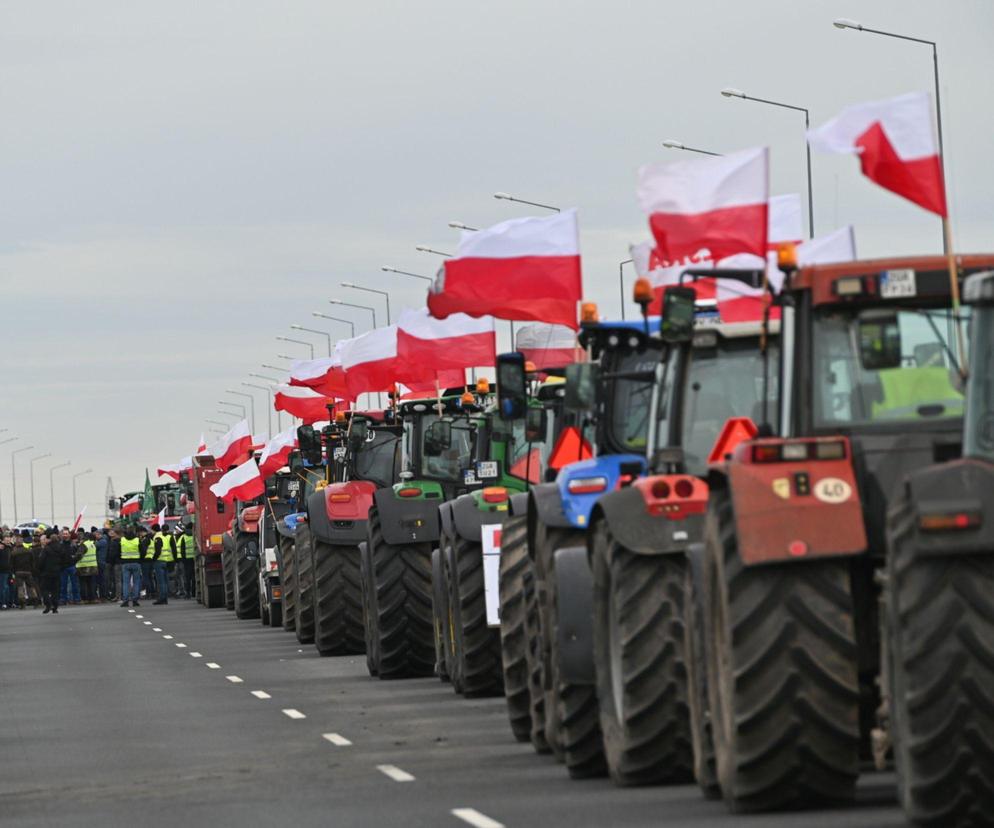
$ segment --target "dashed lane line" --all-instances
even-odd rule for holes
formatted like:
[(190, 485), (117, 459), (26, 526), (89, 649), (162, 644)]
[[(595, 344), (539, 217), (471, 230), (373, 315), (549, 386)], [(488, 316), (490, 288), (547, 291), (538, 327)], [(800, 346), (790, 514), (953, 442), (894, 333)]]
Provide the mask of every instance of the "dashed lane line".
[(149, 621), (144, 621), (143, 624), (146, 625), (151, 626), (153, 622)]
[(491, 818), (472, 808), (457, 808), (450, 811), (454, 816), (477, 828), (504, 828), (503, 824)]
[(352, 742), (343, 736), (337, 733), (325, 733), (321, 735), (327, 741), (336, 746), (348, 746), (352, 745)]
[(415, 777), (411, 774), (393, 765), (377, 765), (376, 769), (394, 781), (399, 782), (407, 782), (414, 781)]
[(134, 614), (132, 613), (136, 613), (136, 610), (132, 609), (129, 609), (128, 612)]
[(229, 675), (225, 677), (229, 682), (237, 684), (239, 683), (243, 683), (242, 679), (236, 675)]
[(209, 669), (220, 669), (220, 665), (216, 663), (212, 662), (207, 662), (206, 665)]
[(202, 654), (198, 652), (194, 651), (192, 651), (189, 653), (191, 657), (196, 658), (201, 658)]
[(162, 629), (157, 627), (153, 627), (153, 631), (161, 633), (162, 631)]
[(268, 699), (272, 698), (270, 694), (262, 690), (253, 690), (250, 694), (259, 699)]
[(288, 708), (281, 710), (288, 718), (295, 719), (302, 719), (307, 718), (305, 714), (293, 708)]
[(166, 640), (172, 640), (173, 638), (173, 636), (169, 634), (166, 634), (162, 637)]
[(137, 614), (134, 616), (138, 619), (142, 619), (145, 617), (141, 614)]
[(186, 643), (178, 642), (174, 645), (178, 648), (185, 648), (187, 647)]

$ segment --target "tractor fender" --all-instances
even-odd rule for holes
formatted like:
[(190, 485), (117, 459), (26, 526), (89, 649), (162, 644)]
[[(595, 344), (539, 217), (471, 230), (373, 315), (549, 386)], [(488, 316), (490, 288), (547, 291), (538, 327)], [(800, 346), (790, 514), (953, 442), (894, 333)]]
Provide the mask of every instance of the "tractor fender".
[(528, 508), (529, 493), (527, 491), (516, 493), (511, 495), (509, 509), (511, 515), (516, 516), (527, 516)]
[(253, 533), (257, 533), (259, 521), (262, 515), (264, 507), (259, 505), (243, 507), (238, 516), (237, 523), (238, 531)]
[(486, 525), (503, 524), (508, 515), (508, 511), (481, 511), (474, 497), (470, 494), (465, 494), (446, 504), (450, 509), (455, 533), (447, 533), (451, 537), (457, 537), (477, 543), (482, 542), (482, 526)]
[(326, 512), (324, 489), (313, 492), (308, 498), (306, 505), (307, 521), (311, 529), (312, 535), (315, 539), (328, 542), (331, 533), (330, 522)]
[(596, 678), (593, 653), (593, 581), (585, 546), (561, 548), (555, 552), (554, 571), (556, 594), (558, 666), (560, 680), (565, 683), (587, 685), (594, 685)]
[(394, 545), (437, 541), (440, 536), (440, 524), (439, 505), (437, 500), (402, 498), (395, 496), (392, 488), (384, 488), (376, 491), (374, 495), (374, 504), (378, 511), (384, 542)]
[(535, 485), (530, 490), (531, 502), (533, 506), (536, 519), (548, 527), (559, 528), (565, 528), (571, 526), (563, 510), (562, 499), (556, 482)]
[(440, 528), (440, 532), (449, 538), (453, 537), (454, 520), (451, 505), (451, 500), (442, 504), (439, 508)]
[(334, 545), (353, 545), (366, 537), (366, 524), (376, 486), (368, 481), (357, 480), (330, 484), (308, 498), (308, 515), (312, 533), (317, 540)]

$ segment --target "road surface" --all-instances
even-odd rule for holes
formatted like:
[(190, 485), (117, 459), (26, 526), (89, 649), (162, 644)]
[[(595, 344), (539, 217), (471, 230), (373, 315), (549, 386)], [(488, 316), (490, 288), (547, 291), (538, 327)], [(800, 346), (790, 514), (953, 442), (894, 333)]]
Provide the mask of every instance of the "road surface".
[(299, 646), (294, 635), (183, 600), (159, 608), (144, 604), (134, 612), (113, 605), (64, 607), (56, 617), (29, 610), (0, 612), (0, 734), (0, 822), (21, 826), (253, 826), (443, 826), (575, 828), (614, 826), (881, 826), (904, 825), (891, 775), (871, 775), (861, 783), (859, 805), (845, 810), (747, 817), (729, 815), (722, 804), (703, 800), (695, 786), (616, 790), (608, 780), (571, 782), (561, 766), (511, 738), (503, 699), (463, 700), (434, 678), (387, 682), (368, 678), (364, 657), (321, 658), (311, 645)]

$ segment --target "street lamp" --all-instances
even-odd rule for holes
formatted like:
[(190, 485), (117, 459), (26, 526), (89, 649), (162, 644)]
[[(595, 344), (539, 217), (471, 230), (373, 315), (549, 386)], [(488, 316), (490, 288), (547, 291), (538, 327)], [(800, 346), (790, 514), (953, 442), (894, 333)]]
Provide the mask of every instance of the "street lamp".
[(15, 525), (18, 523), (16, 490), (16, 467), (15, 458), (18, 453), (30, 450), (35, 447), (32, 445), (17, 449), (11, 452), (11, 467), (12, 479), (13, 499), (14, 521)]
[(51, 516), (51, 521), (54, 526), (55, 523), (54, 487), (54, 472), (58, 469), (67, 467), (71, 465), (71, 461), (66, 461), (66, 462), (56, 465), (50, 468), (50, 494)]
[(328, 332), (317, 329), (310, 328), (297, 324), (290, 324), (291, 329), (307, 332), (326, 337), (327, 341), (327, 353), (329, 357), (332, 355), (332, 343), (331, 336)]
[(242, 419), (247, 419), (247, 407), (243, 404), (225, 400), (218, 400), (218, 404), (226, 405), (240, 410)]
[(450, 228), (468, 231), (473, 232), (478, 232), (479, 228), (472, 227), (458, 221), (451, 221), (447, 223)]
[(351, 331), (351, 337), (355, 338), (355, 324), (353, 321), (325, 314), (321, 312), (312, 312), (312, 316), (345, 324), (349, 326)]
[(30, 459), (29, 462), (30, 489), (31, 499), (31, 513), (32, 519), (36, 519), (35, 497), (34, 496), (35, 491), (34, 478), (34, 464), (39, 460), (47, 458), (52, 456), (50, 452)]
[[(237, 420), (240, 419), (244, 419), (244, 415), (241, 415), (237, 413), (219, 409), (214, 413), (227, 416), (232, 417)], [(229, 428), (231, 427), (231, 423), (225, 423)]]
[(226, 430), (229, 428), (229, 424), (225, 422), (207, 418), (205, 418), (205, 422), (224, 427)]
[(497, 192), (493, 194), (494, 199), (504, 200), (538, 207), (559, 213), (561, 208), (519, 198), (518, 198), (503, 192)]
[[(849, 29), (922, 44), (930, 46), (932, 50), (936, 114), (938, 134), (940, 161), (940, 167), (945, 181), (943, 134), (941, 115), (940, 90), (937, 50), (937, 45), (934, 41), (866, 27), (857, 21), (846, 18), (838, 18), (833, 21), (833, 25), (840, 30)], [(943, 240), (943, 251), (948, 254), (948, 242), (944, 227)]]
[[(275, 370), (283, 373), (286, 369), (284, 367), (267, 364), (263, 363), (264, 364), (260, 364), (260, 367), (266, 368), (271, 370)], [(274, 380), (274, 382), (280, 382), (280, 380)]]
[(448, 258), (453, 256), (453, 254), (447, 253), (430, 247), (425, 245), (418, 245), (414, 248), (419, 252), (428, 253)]
[(619, 285), (621, 301), (621, 315), (623, 322), (625, 319), (625, 294), (623, 278), (623, 268), (625, 264), (633, 263), (633, 259), (630, 258), (619, 262)]
[(287, 337), (279, 335), (275, 337), (278, 340), (306, 346), (309, 350), (311, 359), (313, 360), (315, 355), (314, 352), (314, 348), (313, 344), (307, 341)]
[(339, 305), (362, 309), (370, 311), (372, 315), (373, 324), (373, 328), (376, 328), (376, 313), (374, 307), (346, 302), (338, 299), (330, 299), (328, 303)]
[[(286, 360), (292, 362), (296, 362), (297, 358), (292, 356), (280, 353), (276, 355), (278, 358)], [(283, 370), (288, 370), (286, 369), (280, 369)]]
[(405, 275), (427, 281), (430, 283), (435, 280), (431, 277), (426, 276), (402, 270), (389, 266), (381, 266), (381, 271)]
[(370, 288), (356, 284), (352, 282), (340, 282), (341, 286), (343, 287), (380, 294), (385, 297), (386, 309), (387, 325), (391, 325), (390, 310), (389, 293), (383, 290)]
[(226, 389), (225, 392), (231, 394), (248, 398), (249, 402), (251, 417), (251, 429), (254, 433), (256, 430), (254, 402), (254, 397), (252, 394), (231, 389)]
[(807, 175), (808, 214), (809, 220), (809, 237), (814, 237), (813, 197), (812, 184), (811, 152), (810, 144), (807, 140), (807, 132), (810, 128), (810, 116), (807, 108), (768, 99), (764, 99), (748, 95), (741, 90), (731, 87), (727, 87), (721, 90), (721, 95), (727, 98), (737, 98), (804, 113), (805, 125), (805, 140)]
[(73, 518), (78, 515), (77, 507), (76, 484), (78, 478), (88, 474), (92, 473), (92, 469), (87, 469), (72, 476), (72, 489), (73, 511)]
[(674, 139), (667, 139), (662, 142), (663, 146), (667, 148), (697, 153), (712, 156), (719, 156), (723, 154), (711, 151), (686, 145), (683, 143)]
[[(10, 437), (0, 441), (0, 445), (16, 441), (19, 438), (15, 437)], [(0, 498), (0, 525), (3, 525), (2, 514), (2, 498)], [(8, 429), (2, 429), (5, 431)]]
[[(250, 387), (261, 390), (267, 394), (268, 401), (267, 414), (267, 425), (270, 435), (273, 435), (271, 417), (273, 408), (272, 393), (269, 387), (256, 384), (244, 381), (240, 382), (243, 386)], [(255, 374), (250, 374), (250, 376), (260, 376)]]

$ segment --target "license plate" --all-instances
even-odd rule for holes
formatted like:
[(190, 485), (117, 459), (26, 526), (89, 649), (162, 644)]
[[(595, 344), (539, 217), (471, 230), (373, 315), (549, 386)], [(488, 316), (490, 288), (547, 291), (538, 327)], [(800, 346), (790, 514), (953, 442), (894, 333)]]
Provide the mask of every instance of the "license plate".
[(341, 461), (345, 459), (346, 453), (346, 448), (343, 446), (338, 446), (333, 449), (333, 459), (337, 461)]
[(884, 271), (880, 278), (880, 296), (885, 299), (915, 297), (917, 295), (915, 270), (910, 269)]
[(479, 479), (493, 479), (498, 477), (499, 470), (497, 461), (482, 461), (477, 463), (476, 474)]
[(474, 470), (468, 469), (469, 470), (464, 470), (463, 475), (464, 485), (475, 485), (478, 481)]

